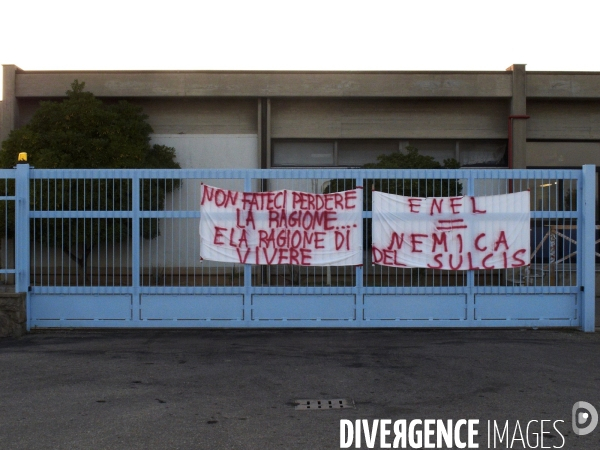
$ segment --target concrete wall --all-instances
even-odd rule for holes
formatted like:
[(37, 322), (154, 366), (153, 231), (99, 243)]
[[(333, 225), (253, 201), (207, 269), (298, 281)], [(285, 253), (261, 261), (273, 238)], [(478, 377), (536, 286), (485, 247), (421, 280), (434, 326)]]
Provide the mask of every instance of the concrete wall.
[(589, 101), (559, 100), (529, 100), (528, 105), (528, 113), (531, 117), (527, 122), (527, 139), (558, 140), (593, 140), (600, 141), (600, 100)]
[(21, 72), (16, 81), (16, 96), (22, 98), (30, 97), (39, 98), (62, 97), (75, 79), (86, 82), (86, 87), (98, 97), (146, 97), (150, 98), (169, 97), (349, 97), (362, 98), (366, 97), (387, 98), (401, 97), (424, 98), (510, 98), (512, 94), (512, 75), (508, 72), (360, 72), (356, 71), (334, 72), (212, 71), (203, 72), (199, 71), (159, 71), (116, 72), (104, 71), (63, 71), (59, 72)]
[[(256, 99), (195, 99), (191, 98), (183, 99), (135, 99), (128, 99), (133, 104), (140, 106), (148, 117), (148, 122), (152, 127), (155, 134), (257, 134), (258, 115)], [(18, 127), (26, 125), (31, 119), (38, 108), (41, 99), (24, 98), (19, 100), (19, 119), (17, 123)]]
[(600, 95), (599, 73), (555, 72), (529, 72), (527, 75), (527, 97), (532, 99), (536, 98), (573, 99), (598, 99)]
[(149, 116), (148, 121), (153, 128), (155, 135), (181, 134), (196, 135), (242, 135), (258, 133), (258, 112), (256, 99), (221, 99), (209, 98), (203, 99), (192, 98), (188, 99), (130, 99), (131, 102), (142, 107), (144, 112)]
[(25, 293), (21, 294), (0, 293), (0, 337), (19, 337), (26, 332), (26, 305), (25, 301), (26, 297)]
[(475, 139), (486, 139), (507, 138), (507, 117), (509, 113), (509, 100), (407, 100), (385, 99), (374, 100), (338, 99), (325, 100), (315, 99), (273, 99), (271, 103), (271, 138), (401, 138), (454, 139), (462, 138)]
[(157, 134), (152, 135), (152, 144), (157, 144), (171, 146), (176, 149), (176, 158), (183, 168), (260, 168), (260, 162), (258, 148), (258, 138), (256, 134)]
[(594, 164), (600, 167), (600, 142), (528, 142), (526, 162), (528, 167), (578, 167), (587, 164)]
[(3, 99), (0, 105), (1, 110), (0, 115), (0, 143), (7, 138), (18, 122), (19, 111), (18, 110), (18, 103), (16, 97), (16, 66), (12, 65), (2, 65), (3, 73), (3, 83), (2, 87)]

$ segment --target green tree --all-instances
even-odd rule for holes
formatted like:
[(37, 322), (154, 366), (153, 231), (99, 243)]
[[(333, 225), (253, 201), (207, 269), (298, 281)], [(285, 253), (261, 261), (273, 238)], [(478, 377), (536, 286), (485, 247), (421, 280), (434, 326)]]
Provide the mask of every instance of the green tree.
[[(141, 108), (125, 101), (106, 103), (95, 97), (93, 93), (84, 91), (85, 83), (75, 80), (63, 101), (43, 101), (28, 124), (12, 132), (0, 150), (0, 167), (14, 167), (20, 152), (28, 153), (28, 161), (34, 168), (69, 169), (83, 169), (181, 168), (175, 160), (175, 148), (150, 144), (150, 135), (153, 130)], [(131, 209), (131, 180), (90, 178), (77, 180), (61, 179), (32, 183), (30, 206), (32, 210), (73, 211), (123, 211)], [(85, 280), (88, 257), (93, 248), (103, 244), (117, 244), (131, 236), (131, 219), (79, 219), (70, 218), (34, 220), (31, 238), (43, 245), (59, 245), (66, 254), (78, 264)], [(159, 210), (164, 208), (165, 195), (179, 187), (180, 180), (144, 179), (140, 187), (142, 194), (141, 206), (143, 210)], [(141, 224), (142, 236), (148, 240), (160, 235), (157, 219), (144, 219)], [(9, 220), (5, 226), (10, 236), (14, 233), (14, 222)], [(13, 187), (6, 185), (3, 191), (11, 191)], [(8, 211), (7, 217), (15, 216)]]

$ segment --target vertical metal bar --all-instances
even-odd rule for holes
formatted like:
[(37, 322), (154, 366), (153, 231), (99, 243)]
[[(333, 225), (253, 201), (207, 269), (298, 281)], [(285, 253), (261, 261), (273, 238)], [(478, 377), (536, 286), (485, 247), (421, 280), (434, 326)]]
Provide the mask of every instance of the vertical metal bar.
[[(365, 262), (363, 257), (363, 264), (355, 268), (355, 301), (356, 321), (359, 326), (364, 324), (364, 289), (363, 270)], [(362, 187), (360, 200), (361, 204), (364, 204), (363, 199), (366, 194), (363, 176), (359, 174), (356, 178), (356, 187)], [(363, 238), (364, 234), (363, 230), (364, 216), (364, 210), (363, 215), (360, 220), (360, 225), (359, 234), (361, 237), (361, 249), (364, 256), (364, 250), (362, 247)]]
[[(42, 270), (42, 277), (46, 276), (46, 285), (49, 285), (50, 275), (50, 268), (51, 266), (50, 261), (52, 252), (50, 250), (52, 246), (50, 238), (51, 235), (50, 228), (51, 219), (46, 219), (46, 231), (45, 229), (46, 237), (46, 249), (47, 253), (46, 258), (46, 266)], [(46, 204), (46, 211), (50, 211), (50, 177), (46, 181), (46, 189), (43, 189), (43, 183), (42, 186), (42, 205), (41, 209), (44, 210), (44, 205), (43, 196), (45, 190), (46, 198), (45, 202)], [(42, 235), (44, 231), (42, 225), (42, 229), (40, 234), (40, 238), (43, 239)], [(42, 257), (42, 265), (44, 261)]]
[[(71, 258), (66, 256), (66, 263), (62, 263), (62, 286), (66, 285), (69, 286), (71, 285), (70, 277), (71, 269)], [(67, 206), (63, 205), (63, 210), (72, 210), (72, 179), (68, 178), (65, 178), (64, 181), (67, 185), (67, 195), (68, 201)], [(69, 248), (69, 238), (65, 239), (65, 235), (70, 237), (72, 230), (73, 219), (69, 218), (67, 221), (67, 233), (62, 235), (63, 250), (62, 254), (65, 259), (65, 255), (64, 248)], [(66, 276), (67, 278), (65, 282), (65, 264), (66, 266)]]
[[(116, 229), (116, 221), (119, 220), (119, 229), (121, 229), (122, 222), (120, 221), (123, 219), (116, 219), (114, 216), (112, 219), (112, 237), (111, 242), (112, 252), (112, 270), (113, 286), (117, 283), (115, 280), (115, 273), (119, 274), (118, 282), (117, 286), (122, 286), (121, 269), (120, 263), (118, 269), (119, 270), (115, 271), (115, 260), (116, 246), (114, 245), (116, 237), (115, 233)], [(116, 178), (112, 178), (112, 182), (113, 210), (122, 211), (121, 196), (121, 189), (117, 190), (115, 189)], [(116, 191), (119, 195), (118, 201), (115, 197)], [(119, 178), (119, 184), (121, 181)]]
[(595, 328), (595, 244), (596, 237), (595, 214), (596, 176), (595, 165), (584, 165), (582, 169), (582, 201), (578, 207), (580, 216), (579, 220), (582, 228), (578, 237), (578, 241), (582, 243), (579, 248), (578, 266), (583, 269), (581, 308), (581, 326), (584, 332), (594, 332)]
[(27, 323), (27, 330), (30, 330), (31, 322), (31, 315), (29, 297), (28, 293), (30, 281), (30, 245), (29, 210), (29, 182), (30, 168), (29, 164), (18, 164), (16, 168), (16, 178), (15, 182), (16, 190), (15, 195), (16, 199), (15, 204), (15, 254), (16, 284), (15, 288), (17, 293), (26, 293)]
[[(54, 241), (53, 245), (54, 252), (54, 260), (53, 264), (54, 268), (53, 273), (53, 280), (51, 284), (49, 278), (48, 284), (51, 285), (56, 286), (58, 257), (57, 256), (57, 238), (58, 234), (57, 225), (59, 219), (55, 218), (54, 220), (54, 234), (53, 239)], [(53, 194), (54, 204), (53, 211), (57, 212), (58, 208), (57, 202), (58, 203), (57, 191), (58, 177), (54, 181), (54, 196)]]
[[(251, 314), (252, 312), (252, 266), (249, 264), (244, 264), (244, 298), (243, 305), (244, 313), (243, 320), (246, 325), (250, 325), (252, 318)], [(252, 180), (250, 174), (246, 170), (244, 180), (244, 192), (252, 192)]]
[[(5, 268), (11, 268), (8, 257), (8, 240), (7, 238), (8, 234), (8, 230), (6, 225), (8, 224), (9, 201), (4, 199), (3, 203), (4, 207), (4, 215), (3, 219), (5, 226), (5, 231), (2, 237), (4, 245), (3, 246), (3, 257), (2, 259), (5, 263)], [(6, 178), (2, 181), (4, 181), (4, 189), (3, 196), (8, 196), (8, 179)], [(8, 274), (4, 274), (2, 277), (2, 282), (7, 285), (8, 279)]]
[[(466, 276), (467, 285), (466, 289), (467, 293), (467, 309), (468, 307), (467, 321), (476, 321), (476, 307), (475, 290), (476, 292), (475, 283), (475, 270), (468, 270)], [(467, 196), (475, 196), (475, 177), (473, 171), (469, 171), (467, 181)]]
[(555, 265), (557, 250), (556, 244), (557, 238), (557, 228), (555, 224), (549, 226), (549, 230), (549, 264), (549, 280), (550, 286), (556, 286), (556, 263)]
[[(37, 253), (37, 244), (35, 240), (33, 240), (33, 249), (30, 248), (31, 262), (30, 267), (33, 272), (33, 274), (34, 286), (37, 279), (37, 275), (36, 271), (37, 265), (36, 257)], [(32, 193), (32, 200), (30, 203), (30, 207), (32, 204), (35, 211), (35, 206), (37, 203), (37, 184), (34, 179), (30, 184), (30, 197)], [(30, 227), (35, 235), (37, 229), (38, 219), (30, 219)], [(15, 253), (18, 249), (15, 242)], [(16, 262), (16, 255), (15, 257), (15, 264)], [(17, 203), (15, 202), (15, 208)], [(15, 229), (18, 230), (18, 228)]]
[(131, 273), (132, 281), (131, 287), (132, 297), (132, 320), (135, 323), (141, 320), (140, 276), (140, 269), (141, 265), (140, 256), (141, 245), (140, 222), (140, 213), (141, 179), (139, 171), (133, 171), (131, 178), (131, 188), (132, 236), (132, 256), (131, 260), (132, 274)]
[[(181, 230), (183, 224), (187, 224), (188, 220), (180, 218), (178, 219), (173, 218), (169, 219), (165, 218), (162, 222), (164, 229), (169, 222), (171, 230), (171, 253), (174, 254), (175, 242), (174, 230), (176, 225)], [(168, 244), (168, 238), (165, 232), (165, 236), (163, 242), (163, 259), (161, 267), (161, 286), (166, 286), (167, 267), (166, 251)], [(178, 286), (182, 286), (182, 265), (181, 260), (182, 256), (181, 245), (181, 239), (178, 239), (177, 262), (178, 272), (177, 274)], [(189, 271), (189, 249), (186, 245), (185, 254), (185, 274)], [(165, 179), (164, 187), (165, 205), (165, 210), (167, 205), (166, 200), (168, 195), (167, 188), (167, 180)], [(171, 283), (168, 284), (172, 286), (174, 258), (171, 256)], [(175, 192), (172, 189), (171, 194), (174, 203)], [(174, 178), (170, 178), (172, 187), (174, 184)], [(181, 203), (179, 203), (179, 210), (183, 209)], [(171, 206), (171, 210), (175, 210), (175, 205)], [(160, 223), (160, 219), (157, 219), (157, 223)], [(160, 249), (157, 243), (157, 251)], [(180, 231), (179, 235), (182, 235)]]
[[(87, 246), (87, 220), (84, 216), (82, 219), (83, 227), (83, 241), (82, 250), (83, 248), (82, 257), (83, 265), (81, 274), (83, 282), (83, 286), (87, 286), (87, 262), (88, 264), (86, 253), (85, 251)], [(83, 177), (83, 211), (87, 211), (87, 179)]]

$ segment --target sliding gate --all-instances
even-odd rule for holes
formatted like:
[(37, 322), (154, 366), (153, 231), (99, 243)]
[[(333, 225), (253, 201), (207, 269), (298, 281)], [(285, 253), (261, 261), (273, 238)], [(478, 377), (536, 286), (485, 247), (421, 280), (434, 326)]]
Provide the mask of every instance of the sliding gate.
[[(574, 327), (594, 331), (595, 235), (595, 167), (585, 165), (582, 170), (382, 170), (362, 169), (272, 170), (40, 170), (20, 165), (6, 177), (16, 177), (14, 242), (7, 231), (4, 246), (14, 243), (16, 290), (28, 293), (28, 327), (501, 327)], [(264, 191), (287, 189), (316, 193), (339, 191), (360, 186), (364, 187), (363, 237), (363, 265), (358, 267), (304, 267), (289, 265), (258, 266), (201, 261), (199, 255), (200, 185), (205, 184), (240, 191)], [(370, 252), (370, 189), (419, 197), (450, 195), (486, 196), (529, 190), (531, 199), (531, 265), (517, 269), (454, 271), (392, 268), (372, 264)]]

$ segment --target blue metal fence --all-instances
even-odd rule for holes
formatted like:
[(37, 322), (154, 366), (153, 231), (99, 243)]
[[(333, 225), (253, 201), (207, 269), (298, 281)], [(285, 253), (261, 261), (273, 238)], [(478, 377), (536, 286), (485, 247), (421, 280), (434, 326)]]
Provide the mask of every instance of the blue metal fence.
[[(23, 163), (15, 169), (0, 171), (0, 180), (4, 179), (4, 192), (0, 192), (5, 218), (2, 277), (14, 276), (17, 292), (28, 292), (28, 327), (553, 327), (577, 327), (589, 332), (594, 330), (596, 167), (586, 165), (580, 170), (519, 170), (475, 169), (441, 170), (306, 169), (236, 170), (36, 170)], [(319, 193), (362, 186), (367, 197), (372, 186), (411, 196), (468, 195), (490, 195), (529, 190), (531, 197), (532, 264), (525, 268), (455, 272), (427, 269), (400, 269), (372, 265), (369, 252), (371, 212), (368, 197), (364, 201), (364, 263), (362, 267), (257, 266), (200, 261), (198, 228), (201, 183), (242, 191), (289, 189)]]

